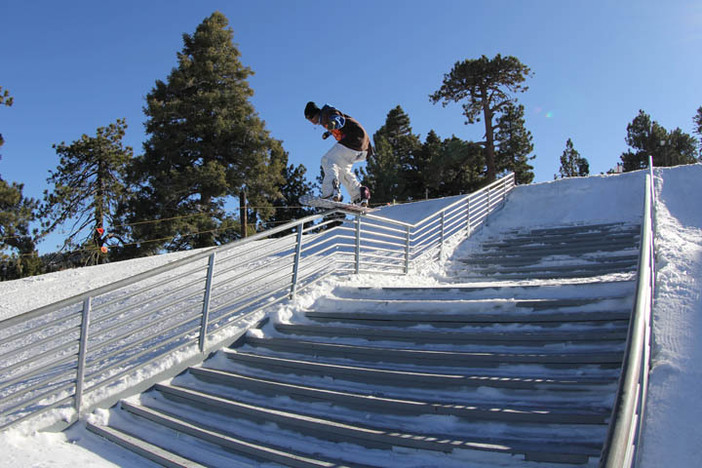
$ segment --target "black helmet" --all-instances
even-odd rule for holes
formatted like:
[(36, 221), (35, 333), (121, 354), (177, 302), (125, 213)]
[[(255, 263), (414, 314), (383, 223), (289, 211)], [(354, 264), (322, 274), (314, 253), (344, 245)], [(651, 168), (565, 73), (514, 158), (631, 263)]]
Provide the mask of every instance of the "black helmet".
[(308, 102), (305, 108), (304, 114), (307, 119), (313, 118), (315, 116), (320, 112), (320, 110), (314, 102), (310, 101), (311, 102)]

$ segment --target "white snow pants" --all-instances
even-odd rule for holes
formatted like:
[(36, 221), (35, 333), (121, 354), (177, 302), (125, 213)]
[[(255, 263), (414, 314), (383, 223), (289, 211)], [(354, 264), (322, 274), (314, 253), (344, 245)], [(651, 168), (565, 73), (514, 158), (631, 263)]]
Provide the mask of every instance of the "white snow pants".
[(353, 163), (365, 161), (367, 152), (354, 150), (346, 147), (340, 143), (336, 143), (321, 159), (321, 163), (324, 175), (321, 192), (323, 197), (327, 197), (331, 195), (333, 191), (333, 182), (335, 178), (345, 187), (352, 201), (360, 199), (360, 191), (361, 185), (352, 170)]

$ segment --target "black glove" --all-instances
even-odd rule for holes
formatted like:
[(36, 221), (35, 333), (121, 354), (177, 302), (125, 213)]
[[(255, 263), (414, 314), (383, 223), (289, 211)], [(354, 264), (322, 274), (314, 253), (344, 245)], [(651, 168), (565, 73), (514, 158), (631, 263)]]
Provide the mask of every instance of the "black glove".
[(326, 132), (322, 135), (322, 139), (326, 140), (330, 135), (331, 137), (331, 132), (328, 131)]

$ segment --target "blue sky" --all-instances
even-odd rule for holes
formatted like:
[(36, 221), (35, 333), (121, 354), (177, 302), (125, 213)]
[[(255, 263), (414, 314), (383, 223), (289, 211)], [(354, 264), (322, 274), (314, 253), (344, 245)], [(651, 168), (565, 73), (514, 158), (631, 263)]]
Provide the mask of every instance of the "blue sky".
[(482, 139), (482, 124), (466, 126), (459, 105), (432, 105), (428, 96), (440, 87), (443, 77), (457, 61), (499, 54), (515, 56), (534, 71), (527, 92), (517, 96), (526, 109), (526, 127), (533, 134), (536, 182), (552, 180), (568, 138), (572, 138), (576, 150), (589, 161), (593, 175), (613, 168), (626, 148), (626, 128), (641, 108), (668, 130), (678, 127), (691, 135), (693, 115), (702, 104), (702, 59), (702, 3), (697, 0), (589, 0), (508, 0), (486, 1), (458, 0), (357, 0), (353, 2), (325, 2), (306, 0), (208, 1), (46, 1), (4, 0), (0, 6), (0, 85), (14, 96), (14, 106), (0, 108), (0, 130), (6, 141), (1, 150), (0, 174), (5, 180), (25, 183), (25, 195), (39, 198), (59, 160), (51, 145), (76, 140), (83, 134), (94, 135), (97, 128), (125, 117), (129, 126), (125, 141), (139, 155), (142, 151), (145, 96), (158, 80), (165, 80), (182, 48), (182, 33), (192, 34), (203, 19), (218, 9), (228, 17), (244, 64), (256, 73), (248, 80), (255, 93), (252, 102), (274, 138), (282, 140), (293, 164), (305, 164), (311, 177), (316, 176), (321, 156), (331, 144), (321, 139), (321, 131), (302, 118), (306, 101), (332, 104), (358, 119), (372, 135), (383, 124), (388, 112), (399, 104), (410, 117), (414, 133), (423, 139), (432, 128), (442, 138)]

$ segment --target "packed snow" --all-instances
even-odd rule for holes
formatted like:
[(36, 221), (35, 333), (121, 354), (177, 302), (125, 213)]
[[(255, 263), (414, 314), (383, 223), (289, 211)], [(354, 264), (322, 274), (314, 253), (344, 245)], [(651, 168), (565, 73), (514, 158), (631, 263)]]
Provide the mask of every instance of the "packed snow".
[[(653, 357), (640, 463), (644, 467), (675, 466), (697, 466), (702, 450), (702, 426), (702, 404), (699, 400), (699, 390), (702, 386), (702, 372), (697, 364), (702, 358), (702, 299), (702, 210), (697, 204), (702, 176), (702, 164), (655, 170), (657, 283), (654, 309), (653, 334)], [(482, 239), (510, 229), (537, 228), (541, 226), (606, 222), (641, 222), (645, 172), (636, 172), (620, 175), (568, 179), (517, 187), (501, 210), (490, 217), (488, 222), (470, 238), (454, 247), (459, 251), (469, 249)], [(102, 440), (79, 424), (62, 433), (39, 432), (40, 422), (28, 423), (0, 434), (1, 466), (65, 467), (72, 466), (107, 467), (131, 467), (154, 466), (144, 459)], [(193, 253), (186, 252), (73, 270), (0, 283), (0, 320), (150, 269)], [(383, 208), (373, 214), (414, 223), (456, 199), (449, 198)], [(309, 304), (323, 296), (334, 284), (327, 283), (310, 288), (291, 304), (278, 305), (273, 312), (284, 314), (293, 306)], [(374, 285), (391, 284), (393, 277), (362, 275), (337, 279), (350, 285)], [(438, 267), (426, 275), (402, 279), (405, 284), (426, 284), (436, 282)], [(105, 418), (105, 410), (98, 410), (91, 418)]]

